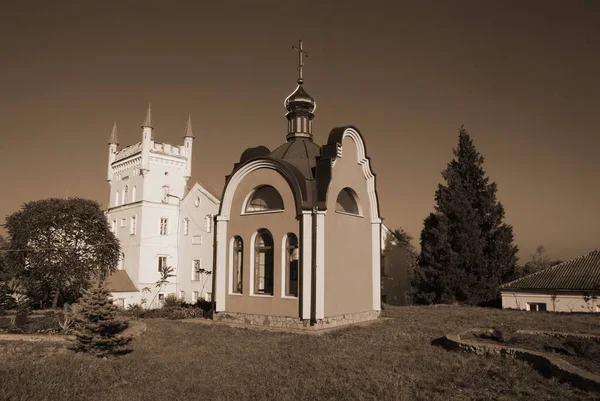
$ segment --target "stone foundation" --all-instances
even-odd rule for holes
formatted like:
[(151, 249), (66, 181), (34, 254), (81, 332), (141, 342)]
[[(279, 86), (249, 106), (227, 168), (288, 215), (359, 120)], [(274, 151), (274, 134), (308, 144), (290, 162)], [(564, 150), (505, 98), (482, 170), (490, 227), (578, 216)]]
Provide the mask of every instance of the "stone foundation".
[(212, 316), (214, 321), (235, 324), (297, 330), (319, 330), (350, 325), (375, 320), (379, 317), (381, 311), (368, 311), (362, 312), (350, 313), (336, 316), (328, 317), (311, 324), (310, 321), (298, 318), (273, 316), (232, 312), (224, 312), (216, 313)]

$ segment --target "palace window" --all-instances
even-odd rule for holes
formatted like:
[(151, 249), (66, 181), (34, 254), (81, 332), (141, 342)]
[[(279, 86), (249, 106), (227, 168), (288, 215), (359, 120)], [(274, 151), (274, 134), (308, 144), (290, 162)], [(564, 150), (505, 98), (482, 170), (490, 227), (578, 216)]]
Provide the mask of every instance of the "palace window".
[(132, 190), (131, 201), (131, 202), (135, 202), (136, 200), (136, 195), (137, 193), (136, 186), (133, 186)]
[(124, 188), (122, 196), (122, 204), (125, 204), (127, 202), (127, 198), (129, 189), (129, 187), (127, 184)]
[(255, 239), (254, 254), (254, 294), (273, 294), (274, 273), (273, 240), (269, 231), (262, 229), (258, 233)]
[(164, 217), (162, 217), (160, 221), (160, 235), (168, 235), (168, 218)]
[(119, 204), (119, 191), (116, 191), (115, 196), (115, 206), (118, 206)]
[(285, 251), (284, 249), (285, 255), (285, 295), (296, 297), (298, 296), (298, 266), (299, 268), (298, 241), (297, 236), (293, 234), (289, 234), (286, 236)]
[(126, 218), (122, 218), (121, 221), (120, 227), (126, 227), (126, 223), (127, 219)]
[(185, 301), (185, 291), (181, 290), (179, 296), (180, 300)]
[(336, 202), (336, 212), (340, 212), (348, 214), (360, 215), (360, 208), (357, 200), (358, 198), (354, 190), (350, 188), (344, 188), (338, 195)]
[(271, 186), (266, 185), (256, 188), (249, 198), (244, 209), (245, 213), (251, 213), (269, 211), (284, 210), (284, 205), (283, 201), (277, 190)]
[(202, 270), (202, 266), (200, 258), (195, 260), (193, 260), (193, 275), (192, 280), (195, 281), (199, 281), (201, 280)]
[(116, 220), (112, 220), (111, 229), (111, 230), (115, 235), (117, 231), (117, 222)]
[(233, 282), (232, 291), (234, 293), (243, 293), (243, 241), (241, 237), (237, 236), (233, 240), (232, 267), (232, 284)]
[(132, 216), (131, 219), (130, 233), (131, 235), (135, 235), (137, 231), (137, 221), (136, 216)]
[(192, 237), (192, 245), (201, 245), (202, 243), (202, 236), (200, 235), (196, 235)]
[(167, 256), (158, 256), (158, 271), (160, 272), (165, 269), (167, 268)]
[(190, 219), (186, 218), (184, 220), (184, 235), (188, 235), (189, 233), (189, 220)]

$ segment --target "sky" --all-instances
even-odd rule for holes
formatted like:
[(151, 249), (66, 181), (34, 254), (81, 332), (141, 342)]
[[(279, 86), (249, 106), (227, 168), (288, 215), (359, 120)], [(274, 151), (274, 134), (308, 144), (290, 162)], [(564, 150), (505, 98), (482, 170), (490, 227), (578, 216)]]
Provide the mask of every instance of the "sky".
[(276, 0), (204, 2), (192, 1), (32, 1), (5, 0), (0, 4), (0, 184), (0, 222), (28, 201), (51, 197), (85, 197), (107, 205), (109, 189), (106, 179), (109, 135), (116, 119), (121, 147), (139, 142), (146, 109), (151, 101), (155, 141), (182, 145), (187, 118), (191, 113), (195, 137), (191, 185), (197, 181), (220, 190), (243, 150), (261, 144), (273, 149), (285, 141), (287, 126), (283, 101), (296, 87), (298, 57), (292, 46), (302, 39), (309, 57), (304, 60), (304, 87), (318, 102), (313, 125), (314, 141), (324, 145), (332, 128), (352, 124), (362, 132), (377, 180), (381, 214), (390, 228), (405, 228), (418, 241), (424, 218), (433, 210), (435, 190), (458, 142), (458, 129), (463, 123), (484, 159), (484, 170), (498, 186), (498, 198), (506, 209), (505, 221), (512, 225), (522, 264), (529, 260), (537, 245), (544, 244), (551, 258), (569, 259), (600, 247), (600, 131), (600, 1), (303, 1)]

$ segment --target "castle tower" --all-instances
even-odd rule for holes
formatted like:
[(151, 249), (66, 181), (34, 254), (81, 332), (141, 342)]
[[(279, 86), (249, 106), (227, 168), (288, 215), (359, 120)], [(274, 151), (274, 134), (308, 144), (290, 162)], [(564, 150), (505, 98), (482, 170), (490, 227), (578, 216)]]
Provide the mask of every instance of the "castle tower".
[(191, 176), (192, 158), (193, 142), (195, 138), (193, 134), (192, 128), (191, 115), (189, 115), (187, 124), (186, 131), (184, 138), (184, 143), (185, 153), (187, 157), (186, 165), (184, 173), (184, 177), (187, 182)]
[(109, 139), (109, 159), (108, 166), (107, 181), (111, 182), (112, 178), (112, 169), (111, 165), (115, 160), (117, 152), (118, 144), (117, 125), (115, 120), (112, 130), (111, 135)]

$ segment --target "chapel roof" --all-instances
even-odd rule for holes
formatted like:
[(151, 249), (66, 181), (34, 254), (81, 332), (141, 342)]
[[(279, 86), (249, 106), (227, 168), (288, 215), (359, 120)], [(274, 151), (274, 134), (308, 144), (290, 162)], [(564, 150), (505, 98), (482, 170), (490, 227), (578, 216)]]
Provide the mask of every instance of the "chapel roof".
[(316, 165), (316, 158), (321, 155), (321, 146), (306, 138), (298, 138), (296, 139), (290, 140), (280, 146), (270, 153), (269, 157), (285, 160), (296, 167), (303, 175), (307, 179), (313, 179), (314, 175), (312, 170)]
[(501, 290), (526, 290), (581, 291), (600, 290), (600, 251), (596, 250), (585, 255), (556, 265), (534, 273), (505, 284), (500, 287)]

